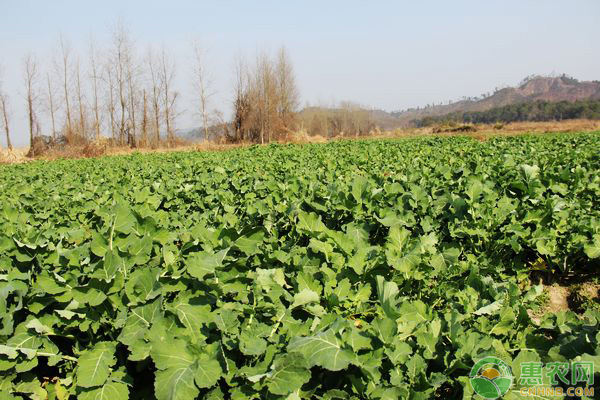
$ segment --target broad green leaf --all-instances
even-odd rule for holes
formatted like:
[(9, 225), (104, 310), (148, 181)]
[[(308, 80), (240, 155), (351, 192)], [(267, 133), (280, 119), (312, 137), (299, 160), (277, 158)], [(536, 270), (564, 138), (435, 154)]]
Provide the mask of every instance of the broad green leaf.
[(239, 337), (240, 350), (243, 354), (248, 355), (254, 356), (262, 354), (266, 351), (267, 346), (267, 342), (262, 338), (256, 336), (251, 332), (246, 331), (242, 331)]
[(319, 295), (313, 291), (305, 288), (294, 296), (294, 300), (292, 306), (290, 307), (295, 308), (306, 304), (315, 303), (319, 303), (320, 299)]
[(173, 307), (181, 323), (185, 326), (191, 342), (192, 344), (206, 337), (201, 333), (201, 329), (214, 321), (214, 317), (211, 311), (211, 305), (194, 305), (184, 302), (180, 302)]
[(289, 352), (296, 352), (302, 354), (307, 361), (310, 367), (317, 365), (332, 371), (338, 371), (346, 368), (351, 363), (354, 358), (354, 354), (343, 347), (341, 342), (332, 331), (325, 331), (313, 336), (301, 337), (293, 337), (290, 342), (287, 348)]
[(228, 248), (215, 253), (205, 251), (194, 253), (187, 259), (186, 264), (188, 273), (192, 276), (198, 279), (204, 279), (205, 276), (214, 274), (215, 270), (223, 266), (223, 261), (228, 252)]
[(132, 305), (135, 304), (143, 304), (159, 296), (161, 292), (159, 280), (160, 270), (155, 268), (140, 268), (142, 269), (137, 269), (131, 273), (125, 285), (125, 292)]
[(600, 256), (600, 235), (594, 235), (593, 241), (590, 243), (585, 245), (584, 247), (584, 251), (586, 255), (590, 258), (599, 258)]
[(501, 309), (503, 304), (503, 300), (499, 300), (494, 302), (480, 308), (473, 313), (475, 315), (490, 315), (495, 313)]
[(94, 276), (107, 282), (111, 282), (115, 276), (116, 272), (120, 270), (126, 273), (125, 268), (124, 261), (119, 255), (117, 250), (113, 249), (106, 252), (103, 260), (100, 264), (99, 268), (94, 272)]
[(194, 371), (192, 364), (186, 365), (180, 364), (182, 366), (156, 371), (155, 376), (155, 395), (158, 400), (185, 400), (194, 399), (199, 395), (199, 390), (194, 381)]
[(78, 359), (78, 364), (76, 376), (77, 378), (77, 385), (81, 387), (87, 388), (104, 385), (109, 376), (112, 368), (116, 361), (115, 355), (116, 349), (116, 343), (112, 342), (98, 342), (92, 348), (81, 353)]
[(323, 223), (318, 215), (314, 213), (308, 213), (301, 211), (298, 214), (298, 228), (313, 234), (327, 231), (326, 227)]
[(117, 204), (114, 209), (112, 229), (117, 232), (128, 234), (132, 232), (134, 227), (136, 224), (136, 219), (132, 211), (127, 205), (123, 204)]
[(210, 359), (200, 358), (195, 365), (196, 370), (194, 380), (196, 384), (199, 388), (208, 388), (214, 386), (220, 378), (222, 374), (221, 366), (218, 360), (214, 359)]
[(240, 250), (248, 256), (251, 256), (259, 252), (259, 246), (263, 241), (265, 234), (263, 231), (260, 230), (248, 235), (241, 237), (235, 241), (235, 247)]
[(393, 319), (397, 318), (399, 314), (396, 307), (399, 290), (397, 284), (393, 282), (386, 282), (382, 276), (377, 276), (377, 291), (379, 298), (380, 303), (385, 313), (389, 318)]
[(180, 400), (195, 399), (200, 392), (194, 381), (196, 370), (194, 366), (195, 358), (189, 351), (184, 341), (175, 339), (169, 342), (161, 343), (153, 343), (151, 352), (151, 356), (158, 371), (156, 370), (154, 386), (157, 400)]
[(82, 390), (78, 395), (78, 399), (85, 400), (125, 400), (129, 399), (129, 389), (126, 383), (119, 382), (110, 382), (110, 381), (99, 387), (91, 388)]
[(274, 361), (270, 372), (266, 376), (265, 380), (270, 393), (278, 395), (286, 395), (301, 388), (303, 384), (309, 381), (311, 374), (306, 366), (306, 362), (302, 356), (292, 353), (284, 356), (276, 357)]

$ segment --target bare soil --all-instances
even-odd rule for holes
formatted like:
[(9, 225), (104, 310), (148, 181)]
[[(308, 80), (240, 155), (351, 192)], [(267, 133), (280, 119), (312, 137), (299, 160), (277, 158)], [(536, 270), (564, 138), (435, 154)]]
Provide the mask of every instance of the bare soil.
[(556, 284), (550, 285), (544, 285), (545, 302), (538, 308), (534, 310), (528, 310), (528, 314), (534, 322), (539, 323), (544, 315), (551, 313), (556, 313), (564, 311), (572, 311), (582, 315), (590, 304), (597, 304), (600, 308), (600, 284), (592, 282), (584, 282), (575, 284), (563, 285)]

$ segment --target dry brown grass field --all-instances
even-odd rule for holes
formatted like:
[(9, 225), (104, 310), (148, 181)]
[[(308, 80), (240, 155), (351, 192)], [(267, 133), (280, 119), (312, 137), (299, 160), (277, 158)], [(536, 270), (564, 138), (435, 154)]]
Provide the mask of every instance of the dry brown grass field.
[[(560, 132), (573, 133), (600, 131), (600, 120), (566, 120), (562, 121), (538, 122), (517, 122), (501, 125), (473, 125), (474, 130), (469, 132), (443, 132), (434, 133), (434, 127), (420, 128), (407, 128), (388, 131), (379, 131), (369, 136), (362, 136), (358, 139), (397, 138), (434, 135), (439, 136), (449, 136), (460, 135), (467, 136), (482, 140), (495, 136), (524, 134), (529, 133), (556, 133)], [(159, 153), (181, 151), (223, 151), (251, 145), (253, 143), (224, 144), (214, 143), (205, 144), (181, 142), (175, 146), (155, 148), (140, 148), (118, 147), (88, 145), (84, 146), (72, 146), (65, 149), (49, 151), (40, 156), (33, 158), (27, 156), (28, 147), (16, 148), (11, 151), (0, 149), (0, 164), (28, 162), (34, 160), (49, 160), (67, 158), (86, 158), (110, 155), (122, 155), (134, 153)], [(312, 136), (304, 132), (298, 132), (285, 143), (324, 143), (328, 140), (321, 136)], [(335, 140), (352, 140), (356, 137), (336, 137)]]

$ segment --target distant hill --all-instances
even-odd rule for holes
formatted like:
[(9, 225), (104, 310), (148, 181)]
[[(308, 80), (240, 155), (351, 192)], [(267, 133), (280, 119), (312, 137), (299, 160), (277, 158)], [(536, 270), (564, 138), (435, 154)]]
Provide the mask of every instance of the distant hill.
[[(397, 126), (410, 126), (414, 120), (418, 120), (428, 117), (435, 117), (453, 113), (485, 111), (495, 108), (521, 103), (540, 101), (552, 102), (594, 99), (600, 99), (600, 81), (580, 81), (566, 75), (555, 77), (531, 76), (522, 81), (518, 87), (509, 87), (496, 90), (493, 94), (480, 98), (467, 99), (443, 105), (438, 105), (421, 108), (416, 108), (389, 113), (394, 119)], [(389, 117), (385, 119), (385, 124), (390, 125)]]
[[(350, 103), (342, 103), (337, 107), (330, 108), (322, 107), (307, 107), (300, 111), (299, 116), (303, 126), (313, 133), (328, 137), (343, 131), (350, 135), (352, 130), (367, 131), (376, 126), (384, 130), (425, 124), (449, 117), (449, 119), (458, 120), (463, 119), (463, 113), (473, 113), (490, 112), (484, 116), (468, 117), (475, 121), (479, 118), (495, 118), (496, 114), (516, 111), (508, 106), (518, 105), (517, 111), (525, 110), (543, 117), (552, 114), (547, 112), (548, 103), (571, 102), (586, 100), (600, 100), (600, 81), (581, 81), (566, 75), (555, 77), (533, 75), (524, 79), (517, 87), (499, 88), (485, 97), (469, 98), (443, 105), (436, 105), (392, 112), (371, 109)], [(178, 132), (179, 136), (194, 141), (203, 141), (204, 133), (201, 127)], [(209, 135), (214, 138), (221, 135), (226, 127), (220, 124), (209, 127)], [(531, 103), (530, 107), (520, 106), (525, 103)], [(544, 114), (535, 110), (544, 108)], [(324, 118), (328, 119), (327, 123), (319, 122)], [(591, 103), (594, 114), (596, 105)], [(335, 132), (320, 132), (325, 129)], [(563, 104), (557, 106), (569, 108)], [(346, 126), (349, 122), (352, 126)]]
[(592, 98), (587, 99), (571, 101), (564, 100), (560, 101), (552, 101), (538, 100), (525, 102), (521, 102), (493, 108), (483, 111), (462, 111), (436, 116), (429, 116), (413, 121), (417, 127), (432, 126), (440, 124), (449, 125), (455, 123), (480, 124), (505, 123), (531, 121), (558, 121), (574, 119), (600, 120), (600, 101)]

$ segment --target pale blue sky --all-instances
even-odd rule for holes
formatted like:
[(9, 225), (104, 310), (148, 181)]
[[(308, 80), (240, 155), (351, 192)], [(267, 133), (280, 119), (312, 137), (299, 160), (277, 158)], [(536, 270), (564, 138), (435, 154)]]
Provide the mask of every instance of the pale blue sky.
[(127, 24), (140, 53), (150, 44), (167, 46), (178, 61), (178, 89), (182, 95), (180, 104), (183, 111), (177, 125), (182, 128), (199, 125), (190, 111), (193, 106), (189, 89), (190, 67), (190, 39), (197, 38), (209, 51), (208, 68), (212, 71), (218, 95), (214, 102), (228, 117), (231, 113), (231, 88), (233, 61), (239, 53), (253, 58), (257, 50), (271, 50), (285, 44), (293, 61), (303, 101), (330, 103), (346, 99), (381, 109), (394, 110), (480, 94), (505, 84), (513, 85), (529, 74), (566, 73), (583, 80), (600, 79), (600, 0), (540, 0), (370, 1), (226, 1), (167, 1), (139, 0), (66, 1), (0, 0), (0, 63), (4, 71), (3, 86), (10, 96), (13, 113), (13, 140), (20, 145), (26, 144), (21, 66), (22, 56), (32, 50), (45, 68), (61, 32), (85, 59), (90, 34), (94, 35), (100, 45), (107, 43), (111, 27), (120, 19)]

